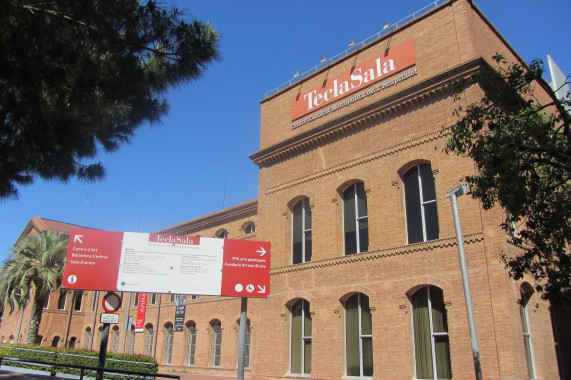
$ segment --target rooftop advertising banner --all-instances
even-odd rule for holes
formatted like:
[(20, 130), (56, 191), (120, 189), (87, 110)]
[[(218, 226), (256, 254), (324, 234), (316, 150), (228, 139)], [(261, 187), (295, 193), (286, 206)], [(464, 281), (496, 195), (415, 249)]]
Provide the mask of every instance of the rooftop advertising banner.
[(372, 84), (398, 73), (414, 65), (416, 61), (415, 56), (413, 39), (410, 39), (398, 45), (384, 51), (379, 55), (360, 64), (351, 69), (344, 72), (334, 78), (326, 80), (323, 85), (320, 85), (292, 99), (292, 120), (295, 120), (303, 116), (320, 109), (347, 96), (367, 87)]
[(152, 234), (75, 229), (71, 231), (63, 280), (63, 287), (69, 289), (77, 289), (157, 293), (193, 294), (221, 296), (264, 297), (269, 296), (270, 243), (252, 241)]

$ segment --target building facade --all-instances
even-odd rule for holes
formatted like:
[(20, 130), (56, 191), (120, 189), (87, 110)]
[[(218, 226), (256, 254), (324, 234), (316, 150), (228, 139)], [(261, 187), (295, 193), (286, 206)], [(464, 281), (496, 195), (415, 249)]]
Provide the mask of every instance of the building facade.
[[(474, 379), (474, 368), (452, 211), (446, 192), (457, 186), (460, 179), (476, 171), (472, 160), (442, 152), (451, 133), (446, 127), (455, 123), (454, 109), (478, 101), (490, 90), (484, 83), (472, 82), (460, 95), (459, 102), (448, 87), (459, 79), (469, 79), (492, 64), (491, 57), (498, 52), (514, 63), (523, 61), (470, 0), (450, 0), (344, 56), (261, 101), (260, 150), (249, 156), (259, 166), (258, 199), (155, 232), (164, 234), (260, 240), (272, 242), (271, 295), (266, 299), (249, 299), (246, 376), (257, 379), (300, 377), (327, 379), (360, 377), (382, 379)], [(483, 376), (487, 379), (555, 379), (566, 375), (558, 366), (569, 354), (553, 334), (549, 305), (534, 292), (532, 279), (515, 281), (508, 277), (500, 254), (518, 254), (499, 226), (506, 219), (501, 209), (484, 210), (479, 203), (467, 196), (458, 198)], [(175, 299), (174, 295), (152, 295), (148, 298), (144, 332), (135, 333), (122, 323), (112, 329), (109, 346), (112, 351), (144, 353), (155, 356), (164, 369), (231, 376), (236, 374), (240, 299), (187, 295), (184, 330), (174, 331)], [(71, 337), (78, 348), (96, 349), (99, 335), (97, 292), (85, 292), (81, 312), (61, 313), (71, 317)], [(42, 344), (54, 344), (55, 323), (41, 323)], [(130, 301), (120, 310), (121, 322), (127, 314), (136, 318), (135, 297), (124, 296)], [(4, 325), (0, 331), (5, 342), (10, 333)]]

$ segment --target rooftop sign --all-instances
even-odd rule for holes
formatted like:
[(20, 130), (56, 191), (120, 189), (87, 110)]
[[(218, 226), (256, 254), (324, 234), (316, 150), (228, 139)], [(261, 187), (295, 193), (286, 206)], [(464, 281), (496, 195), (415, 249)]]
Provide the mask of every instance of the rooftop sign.
[(385, 51), (381, 54), (343, 73), (319, 86), (292, 99), (292, 120), (295, 120), (305, 115), (322, 108), (331, 103), (341, 99), (383, 79), (387, 78), (408, 68), (415, 64), (414, 43), (412, 38), (402, 43)]
[(63, 287), (70, 289), (79, 289), (158, 293), (213, 295), (218, 296), (263, 297), (269, 296), (270, 243), (253, 241), (181, 236), (78, 229), (72, 229), (70, 236), (66, 264), (64, 270)]

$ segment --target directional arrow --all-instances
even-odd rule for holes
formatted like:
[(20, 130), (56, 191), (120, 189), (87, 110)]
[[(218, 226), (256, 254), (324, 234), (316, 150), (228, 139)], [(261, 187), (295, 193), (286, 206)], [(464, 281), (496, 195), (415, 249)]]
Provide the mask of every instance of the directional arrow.
[(81, 239), (84, 236), (82, 235), (74, 235), (74, 243), (78, 242), (79, 240), (79, 243), (83, 243)]
[(255, 251), (258, 253), (260, 253), (260, 257), (264, 256), (266, 252), (266, 250), (262, 247), (260, 247), (260, 250)]
[(265, 285), (263, 286), (258, 285), (258, 293), (262, 293), (261, 294), (265, 293), (266, 288)]

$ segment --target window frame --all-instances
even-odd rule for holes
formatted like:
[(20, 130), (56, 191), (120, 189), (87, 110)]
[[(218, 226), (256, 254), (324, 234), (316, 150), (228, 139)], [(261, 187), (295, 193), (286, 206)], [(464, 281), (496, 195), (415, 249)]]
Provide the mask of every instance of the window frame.
[[(405, 220), (405, 227), (407, 244), (411, 244), (435, 240), (439, 239), (440, 233), (438, 217), (438, 211), (436, 191), (436, 182), (433, 173), (431, 162), (420, 162), (409, 167), (404, 171), (402, 172), (401, 179), (403, 187), (403, 196)], [(416, 185), (419, 197), (418, 202), (420, 210), (420, 221), (422, 232), (422, 240), (416, 240), (411, 242), (411, 238), (409, 230), (409, 226), (412, 221), (412, 215), (409, 216), (409, 211), (407, 207), (407, 190), (407, 186), (405, 178), (409, 172), (414, 171), (416, 171)], [(421, 168), (428, 166), (432, 175), (434, 190), (434, 199), (428, 200), (424, 200), (423, 189), (423, 182)], [(427, 206), (435, 203), (435, 213), (434, 217), (436, 222), (436, 237), (429, 239), (427, 231), (426, 210)]]
[[(346, 186), (341, 193), (342, 209), (343, 245), (344, 255), (356, 254), (366, 252), (369, 250), (369, 232), (368, 209), (368, 203), (367, 190), (363, 181), (358, 181)], [(353, 198), (354, 218), (355, 230), (351, 233), (355, 233), (355, 252), (348, 252), (347, 239), (346, 224), (350, 223), (354, 219), (346, 220), (349, 216), (348, 216), (345, 204), (351, 200), (346, 199), (346, 193), (351, 190), (352, 188), (354, 193)], [(359, 207), (359, 189), (362, 185), (362, 192), (364, 196), (363, 200), (366, 213), (360, 216), (359, 215), (362, 210)], [(360, 222), (366, 221), (367, 225), (365, 237), (361, 236)], [(367, 246), (366, 248), (360, 246), (362, 238), (366, 238)]]
[(162, 360), (164, 365), (172, 365), (172, 358), (174, 339), (174, 328), (172, 323), (168, 322), (168, 323), (164, 325), (164, 334), (163, 351), (163, 355)]
[[(293, 204), (291, 208), (291, 260), (292, 264), (299, 264), (309, 262), (311, 261), (312, 249), (312, 215), (310, 201), (308, 197), (304, 197)], [(298, 231), (301, 236), (301, 261), (296, 262), (295, 245), (294, 239)], [(296, 220), (294, 212), (295, 208), (301, 204), (300, 212), (301, 216), (301, 221), (299, 225), (296, 225)], [(310, 246), (308, 250), (306, 245), (308, 233), (310, 238), (309, 240)], [(299, 231), (296, 229), (302, 229)]]
[[(312, 340), (313, 320), (311, 316), (310, 306), (310, 302), (304, 299), (298, 299), (290, 305), (290, 332), (289, 336), (290, 340), (289, 351), (289, 373), (294, 376), (307, 377), (311, 377), (312, 361), (312, 350), (313, 344)], [(301, 315), (300, 314), (301, 325), (301, 332), (299, 342), (294, 342), (294, 325), (293, 327), (294, 319), (293, 317), (294, 307), (300, 303)], [(300, 372), (293, 372), (293, 350), (294, 344), (300, 344)], [(305, 348), (308, 341), (310, 345), (310, 351), (309, 358), (307, 358)], [(311, 321), (309, 328), (309, 335), (307, 334), (306, 317)], [(306, 372), (306, 360), (309, 359), (309, 372)]]
[(185, 334), (186, 332), (185, 341), (185, 357), (184, 366), (194, 366), (196, 357), (195, 358), (196, 350), (197, 330), (195, 322), (191, 321), (184, 326), (186, 327)]
[[(222, 337), (222, 333), (221, 320), (216, 319), (212, 321), (211, 320), (210, 325), (211, 330), (210, 333), (209, 362), (209, 367), (216, 368), (220, 368), (221, 357)], [(216, 327), (218, 327), (220, 331), (216, 331)]]
[[(350, 378), (366, 378), (370, 379), (374, 376), (374, 358), (372, 357), (371, 367), (373, 371), (372, 375), (364, 375), (364, 356), (363, 343), (365, 339), (371, 339), (371, 348), (372, 350), (373, 336), (372, 315), (370, 305), (370, 298), (365, 294), (359, 292), (353, 294), (346, 299), (344, 303), (344, 333), (345, 365), (345, 377)], [(351, 375), (348, 374), (348, 342), (347, 335), (348, 331), (347, 310), (347, 301), (356, 296), (357, 298), (357, 313), (359, 340), (359, 358), (360, 372), (359, 376)], [(370, 325), (371, 334), (363, 334), (362, 315), (363, 311), (362, 307), (362, 297), (365, 296), (369, 301), (369, 307), (368, 311), (370, 314), (371, 327)]]
[(529, 321), (528, 304), (534, 292), (532, 288), (529, 284), (525, 283), (520, 286), (520, 293), (521, 297), (518, 301), (520, 310), (520, 314), (522, 329), (522, 335), (524, 343), (528, 376), (528, 379), (533, 380), (537, 379), (537, 374), (534, 356), (532, 337)]

